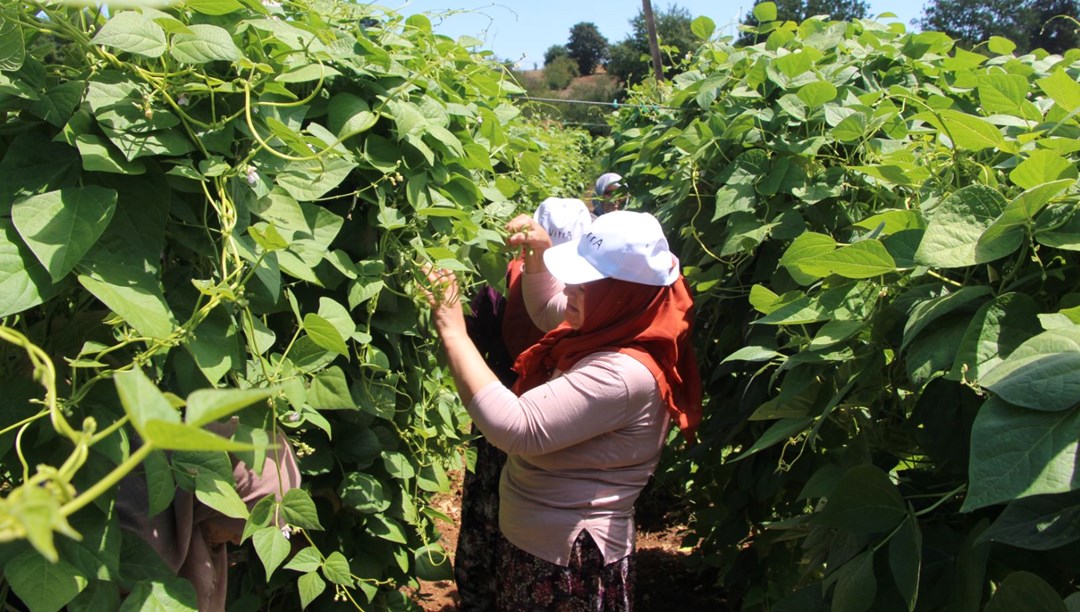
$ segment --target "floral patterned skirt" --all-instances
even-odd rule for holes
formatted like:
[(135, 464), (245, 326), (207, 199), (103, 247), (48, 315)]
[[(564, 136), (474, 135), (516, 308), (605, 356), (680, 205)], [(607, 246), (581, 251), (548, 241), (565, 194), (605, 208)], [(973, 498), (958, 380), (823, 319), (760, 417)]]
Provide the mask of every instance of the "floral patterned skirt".
[(467, 470), (464, 477), (460, 529), (454, 564), (455, 579), (460, 601), (460, 610), (467, 612), (565, 611), (630, 612), (633, 608), (635, 571), (632, 554), (606, 565), (599, 549), (588, 532), (583, 530), (573, 544), (569, 565), (565, 567), (542, 560), (516, 547), (504, 538), (498, 528), (500, 476), (507, 456), (482, 438), (473, 441), (477, 454), (474, 473)]
[(635, 573), (633, 553), (620, 560), (605, 565), (601, 552), (589, 533), (583, 529), (572, 546), (569, 565), (565, 567), (545, 561), (518, 548), (500, 536), (496, 609), (502, 612), (514, 612), (538, 610), (557, 612), (629, 612), (633, 610)]

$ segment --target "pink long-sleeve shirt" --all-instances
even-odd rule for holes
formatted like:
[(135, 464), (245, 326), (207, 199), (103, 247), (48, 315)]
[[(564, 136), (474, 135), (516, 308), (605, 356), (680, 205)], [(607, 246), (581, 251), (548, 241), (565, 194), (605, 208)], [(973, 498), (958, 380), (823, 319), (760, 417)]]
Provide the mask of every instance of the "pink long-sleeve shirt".
[[(670, 422), (652, 375), (645, 366), (630, 356), (612, 352), (597, 352), (582, 359), (565, 372), (557, 373), (550, 381), (518, 396), (496, 381), (479, 390), (469, 407), (470, 414), (487, 440), (510, 455), (500, 481), (500, 529), (512, 544), (535, 556), (560, 565), (568, 565), (571, 546), (582, 529), (588, 529), (608, 564), (632, 553), (636, 533), (633, 518), (633, 504), (657, 466)], [(527, 306), (531, 297), (545, 303), (563, 288), (559, 282), (536, 273), (533, 288), (544, 286), (530, 297), (530, 282), (524, 283)]]

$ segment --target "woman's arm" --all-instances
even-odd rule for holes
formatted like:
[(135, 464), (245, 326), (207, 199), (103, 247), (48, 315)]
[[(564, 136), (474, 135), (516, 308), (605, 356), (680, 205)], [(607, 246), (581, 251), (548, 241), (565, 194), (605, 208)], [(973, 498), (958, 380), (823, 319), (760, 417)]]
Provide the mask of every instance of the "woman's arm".
[(564, 374), (517, 397), (497, 384), (481, 390), (468, 407), (470, 415), (489, 442), (507, 453), (526, 455), (541, 455), (563, 449), (624, 427), (633, 417), (633, 408), (655, 403), (660, 414), (655, 380), (649, 370), (631, 357), (613, 353), (598, 353), (583, 359)]
[(448, 364), (461, 400), (466, 406), (470, 404), (474, 396), (485, 386), (498, 379), (468, 336), (464, 315), (460, 302), (457, 282), (454, 274), (444, 270), (438, 271), (427, 269), (426, 273), (429, 281), (435, 289), (435, 293), (428, 293), (429, 302), (432, 306), (432, 321), (443, 343), (448, 359)]

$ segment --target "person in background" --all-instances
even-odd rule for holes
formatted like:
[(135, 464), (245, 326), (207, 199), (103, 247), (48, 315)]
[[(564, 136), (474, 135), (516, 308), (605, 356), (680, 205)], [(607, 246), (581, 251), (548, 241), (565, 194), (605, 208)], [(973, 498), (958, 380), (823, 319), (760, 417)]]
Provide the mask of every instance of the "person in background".
[(622, 181), (622, 176), (616, 173), (610, 172), (601, 175), (597, 180), (594, 188), (593, 211), (596, 216), (625, 208), (629, 197)]
[(634, 503), (656, 467), (672, 419), (690, 440), (701, 416), (701, 380), (691, 343), (693, 306), (687, 283), (656, 219), (647, 213), (616, 211), (598, 217), (584, 236), (551, 248), (531, 221), (511, 226), (510, 243), (527, 247), (522, 290), (529, 311), (543, 316), (562, 308), (564, 320), (518, 357), (513, 368), (519, 376), (511, 389), (499, 381), (469, 338), (452, 271), (425, 269), (434, 290), (428, 294), (434, 326), (441, 337), (458, 393), (474, 421), (489, 442), (509, 454), (501, 477), (496, 610), (631, 610), (634, 602)]
[[(480, 436), (469, 444), (475, 451), (474, 467), (464, 474), (459, 536), (455, 554), (454, 571), (461, 611), (494, 610), (496, 590), (496, 550), (499, 539), (498, 523), (499, 507), (498, 491), (500, 475), (507, 456)], [(523, 247), (520, 254), (508, 263), (505, 296), (490, 286), (483, 287), (471, 302), (471, 316), (466, 318), (467, 333), (491, 370), (505, 386), (512, 386), (517, 377), (511, 368), (518, 355), (541, 338), (547, 330), (538, 328), (527, 313), (521, 290), (522, 272), (525, 258), (530, 256)], [(582, 236), (592, 220), (584, 201), (567, 198), (546, 198), (531, 217), (522, 214), (513, 223), (535, 223), (533, 240), (549, 244), (560, 244)]]
[[(119, 482), (116, 505), (121, 528), (135, 533), (151, 546), (169, 569), (190, 582), (194, 587), (200, 612), (223, 612), (226, 608), (229, 563), (227, 544), (240, 545), (245, 521), (227, 516), (199, 501), (194, 492), (177, 487), (172, 501), (167, 508), (151, 516), (149, 510), (149, 492), (144, 470), (141, 466)], [(300, 486), (301, 476), (294, 451), (286, 437), (279, 433), (276, 444), (268, 448), (261, 469), (256, 469), (230, 454), (237, 494), (249, 509), (266, 496), (273, 494), (279, 501), (289, 489)], [(236, 429), (237, 420), (233, 418), (226, 421), (209, 424), (207, 429), (223, 437), (230, 437)]]

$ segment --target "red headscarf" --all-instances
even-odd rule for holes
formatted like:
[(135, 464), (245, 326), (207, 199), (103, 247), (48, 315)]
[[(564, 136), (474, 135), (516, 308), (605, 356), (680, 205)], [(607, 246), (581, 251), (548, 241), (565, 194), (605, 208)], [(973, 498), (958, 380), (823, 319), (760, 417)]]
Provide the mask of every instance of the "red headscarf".
[(693, 304), (686, 281), (681, 276), (671, 286), (657, 287), (608, 278), (583, 284), (585, 323), (576, 331), (565, 321), (519, 356), (513, 368), (520, 376), (513, 389), (518, 395), (549, 380), (555, 370), (566, 371), (583, 357), (601, 351), (613, 351), (629, 355), (647, 367), (656, 379), (662, 401), (688, 441), (694, 441), (694, 431), (701, 419), (702, 397), (700, 374), (691, 341)]
[(544, 334), (533, 322), (524, 304), (521, 279), (524, 263), (523, 259), (519, 256), (509, 262), (507, 270), (506, 281), (507, 286), (505, 295), (506, 303), (502, 320), (501, 336), (508, 353), (512, 360), (516, 360), (519, 355), (542, 338)]

